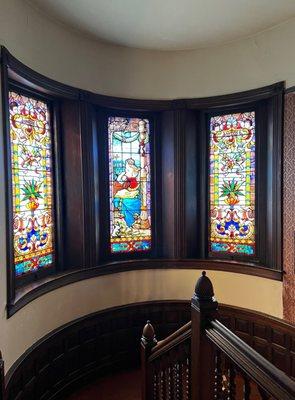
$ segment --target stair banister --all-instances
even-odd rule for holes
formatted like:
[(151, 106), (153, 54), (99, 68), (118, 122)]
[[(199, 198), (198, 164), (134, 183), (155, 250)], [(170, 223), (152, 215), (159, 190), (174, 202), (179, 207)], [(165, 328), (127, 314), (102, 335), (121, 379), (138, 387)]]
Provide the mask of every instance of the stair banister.
[(257, 399), (262, 400), (295, 400), (295, 381), (288, 376), (242, 340), (233, 332), (224, 326), (219, 320), (218, 304), (214, 297), (213, 285), (204, 270), (195, 287), (195, 291), (191, 301), (191, 321), (163, 340), (157, 343), (154, 330), (150, 323), (145, 326), (141, 342), (142, 354), (143, 388), (143, 400), (238, 400), (242, 395), (243, 400)]

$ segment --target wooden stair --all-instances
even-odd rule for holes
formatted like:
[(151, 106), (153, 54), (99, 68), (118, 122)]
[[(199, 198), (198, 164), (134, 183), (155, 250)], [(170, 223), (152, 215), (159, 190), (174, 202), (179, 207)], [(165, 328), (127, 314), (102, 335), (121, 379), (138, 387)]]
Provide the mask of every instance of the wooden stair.
[(122, 372), (107, 376), (96, 381), (82, 388), (78, 391), (65, 399), (68, 400), (141, 400), (141, 374), (140, 370), (135, 370), (131, 371)]

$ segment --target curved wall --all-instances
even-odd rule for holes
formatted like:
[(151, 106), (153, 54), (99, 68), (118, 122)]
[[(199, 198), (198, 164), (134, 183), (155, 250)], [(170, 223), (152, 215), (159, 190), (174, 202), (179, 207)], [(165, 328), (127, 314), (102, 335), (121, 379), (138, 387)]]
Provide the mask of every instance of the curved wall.
[[(40, 297), (19, 311), (8, 320), (2, 319), (1, 324), (1, 345), (7, 369), (30, 345), (31, 345), (50, 331), (74, 319), (105, 308), (138, 302), (157, 300), (187, 300), (192, 296), (196, 280), (200, 275), (202, 271), (190, 270), (142, 270), (140, 271), (131, 271), (89, 279), (63, 287)], [(208, 274), (213, 282), (217, 299), (223, 303), (230, 304), (260, 311), (280, 317), (282, 308), (282, 286), (280, 282), (257, 277), (217, 271), (209, 271)], [(1, 303), (5, 300), (1, 297)]]
[(0, 43), (6, 46), (13, 55), (32, 68), (45, 75), (68, 84), (104, 94), (127, 97), (156, 99), (163, 98), (194, 97), (212, 96), (264, 86), (285, 79), (289, 87), (295, 84), (295, 55), (290, 48), (295, 39), (295, 19), (291, 20), (271, 30), (266, 31), (251, 38), (235, 42), (224, 46), (198, 50), (170, 52), (139, 50), (99, 43), (72, 31), (68, 31), (61, 25), (49, 20), (38, 12), (32, 10), (24, 0), (0, 0)]
[[(295, 22), (291, 21), (277, 28), (252, 38), (221, 47), (194, 51), (172, 52), (162, 52), (137, 50), (97, 43), (48, 20), (28, 7), (23, 0), (0, 0), (0, 43), (6, 46), (12, 54), (37, 71), (49, 77), (71, 85), (105, 94), (117, 96), (154, 99), (161, 98), (196, 97), (216, 95), (254, 88), (285, 79), (288, 86), (295, 85), (295, 54), (291, 52), (289, 46), (295, 40)], [(6, 315), (5, 229), (3, 144), (1, 134), (0, 156), (0, 345), (6, 364), (6, 370), (33, 343), (47, 333), (65, 323), (86, 314), (109, 307), (141, 301), (169, 299), (189, 299), (192, 295), (195, 282), (201, 272), (194, 270), (154, 270), (132, 271), (94, 278), (69, 285), (38, 298), (7, 320)], [(221, 302), (253, 309), (282, 317), (282, 283), (262, 278), (226, 272), (210, 271), (209, 275), (214, 283), (217, 299)], [(2, 133), (1, 118), (0, 127)]]

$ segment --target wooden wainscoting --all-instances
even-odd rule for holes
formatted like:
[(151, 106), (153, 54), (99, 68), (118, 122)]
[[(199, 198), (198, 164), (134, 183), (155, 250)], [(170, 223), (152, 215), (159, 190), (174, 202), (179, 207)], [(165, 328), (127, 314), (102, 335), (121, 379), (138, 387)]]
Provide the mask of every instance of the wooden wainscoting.
[(138, 303), (109, 309), (86, 316), (63, 326), (46, 336), (35, 344), (19, 358), (8, 372), (7, 377), (7, 400), (35, 400), (62, 399), (64, 395), (73, 391), (77, 388), (91, 380), (103, 375), (110, 374), (118, 370), (123, 370), (140, 366), (139, 345), (142, 332), (142, 328), (149, 318), (157, 329), (158, 338), (164, 338), (190, 320), (190, 303), (186, 301), (154, 301), (156, 302)]
[(292, 325), (280, 319), (268, 316), (268, 315), (233, 306), (220, 305), (220, 321), (254, 349), (278, 368), (282, 370), (289, 376), (295, 378), (295, 325)]
[[(139, 351), (139, 343), (144, 325), (147, 320), (151, 320), (155, 328), (157, 339), (163, 339), (190, 320), (190, 301), (154, 301), (123, 306), (105, 310), (81, 318), (63, 326), (41, 339), (20, 357), (8, 372), (6, 382), (8, 400), (51, 400), (62, 399), (64, 395), (74, 391), (88, 382), (101, 376), (117, 371), (140, 366)], [(295, 377), (295, 327), (275, 318), (248, 310), (230, 306), (220, 305), (220, 321), (224, 324), (275, 365), (284, 371), (290, 376)]]

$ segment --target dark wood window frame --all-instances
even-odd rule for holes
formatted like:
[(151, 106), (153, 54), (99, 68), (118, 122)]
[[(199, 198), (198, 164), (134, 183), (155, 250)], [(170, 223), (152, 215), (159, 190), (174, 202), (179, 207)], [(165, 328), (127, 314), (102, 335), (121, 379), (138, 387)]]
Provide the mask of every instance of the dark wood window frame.
[[(30, 98), (40, 100), (46, 103), (48, 107), (50, 115), (50, 131), (52, 142), (51, 150), (52, 154), (52, 170), (53, 192), (53, 215), (54, 224), (53, 228), (54, 234), (54, 262), (52, 266), (21, 276), (15, 277), (14, 267), (10, 269), (11, 276), (11, 280), (14, 280), (14, 284), (16, 288), (23, 286), (57, 273), (61, 264), (62, 256), (62, 213), (62, 203), (61, 192), (59, 189), (61, 185), (60, 160), (58, 149), (60, 148), (60, 139), (57, 133), (59, 129), (59, 111), (58, 103), (50, 96), (45, 96), (34, 90), (29, 90), (22, 85), (12, 81), (8, 80), (8, 90)], [(6, 152), (7, 156), (6, 162), (8, 173), (11, 169), (11, 161), (10, 156), (11, 152), (10, 133), (10, 124), (7, 120), (9, 126), (6, 133)], [(12, 210), (6, 215), (7, 221), (8, 236), (10, 240), (9, 246), (13, 247), (11, 240), (13, 237), (13, 231)], [(8, 198), (12, 199), (12, 179), (7, 175), (7, 184)], [(9, 115), (9, 110), (5, 107), (9, 107), (9, 100), (6, 96), (3, 102), (7, 115)], [(13, 255), (13, 251), (9, 251), (10, 265), (14, 266)], [(11, 200), (7, 204), (8, 209), (12, 208)]]
[[(273, 271), (282, 272), (282, 227), (281, 223), (282, 217), (281, 199), (282, 195), (282, 133), (283, 101), (284, 83), (279, 83), (267, 87), (240, 93), (212, 98), (188, 101), (188, 108), (195, 111), (195, 121), (197, 134), (194, 139), (195, 130), (187, 131), (189, 147), (185, 150), (195, 154), (196, 162), (196, 168), (198, 172), (196, 181), (192, 183), (197, 194), (194, 206), (195, 213), (193, 218), (191, 214), (186, 216), (188, 230), (187, 237), (191, 238), (194, 223), (201, 223), (197, 242), (199, 246), (188, 245), (188, 252), (187, 256), (210, 260), (214, 263), (231, 263), (235, 269), (235, 265), (243, 264), (247, 267), (253, 266), (258, 269), (268, 268)], [(209, 223), (209, 132), (208, 124), (210, 116), (221, 114), (249, 111), (254, 110), (256, 114), (256, 207), (255, 213), (257, 253), (254, 257), (221, 255), (212, 254), (208, 253)], [(193, 178), (187, 175), (185, 180), (188, 186)], [(190, 203), (193, 201), (191, 193), (187, 199)], [(185, 213), (189, 211), (187, 204)], [(190, 142), (194, 141), (194, 147)]]
[[(282, 98), (285, 86), (282, 82), (259, 89), (229, 95), (198, 99), (170, 100), (143, 100), (116, 98), (92, 93), (59, 83), (32, 70), (17, 60), (5, 48), (1, 48), (1, 64), (4, 125), (7, 137), (9, 124), (7, 110), (7, 96), (10, 82), (53, 100), (58, 111), (58, 129), (62, 155), (58, 186), (60, 199), (58, 208), (60, 224), (58, 237), (59, 263), (56, 273), (18, 288), (12, 275), (9, 260), (7, 264), (8, 289), (7, 310), (8, 317), (37, 297), (64, 285), (101, 275), (140, 269), (210, 269), (249, 274), (277, 280), (282, 280), (281, 247), (281, 190)], [(270, 149), (273, 144), (277, 150), (268, 161), (268, 179), (263, 178), (271, 195), (271, 202), (266, 217), (269, 235), (265, 238), (264, 255), (259, 261), (218, 259), (209, 257), (206, 250), (207, 215), (206, 178), (207, 174), (205, 118), (208, 113), (245, 108), (254, 104), (264, 107)], [(150, 254), (115, 256), (109, 257), (101, 246), (107, 239), (100, 226), (105, 223), (106, 207), (101, 200), (102, 194), (109, 190), (103, 171), (104, 158), (99, 153), (102, 137), (101, 123), (103, 115), (110, 114), (114, 115), (145, 116), (152, 119), (154, 135), (154, 185), (153, 202), (158, 208), (153, 218), (154, 232), (154, 248)], [(7, 210), (9, 215), (12, 200), (7, 192)], [(202, 234), (198, 236), (195, 231), (197, 221)], [(8, 246), (8, 261), (11, 256), (11, 246)], [(7, 243), (12, 239), (7, 229)], [(76, 235), (78, 224), (81, 228)]]
[[(99, 209), (94, 220), (99, 221), (98, 228), (99, 232), (96, 240), (97, 248), (96, 265), (113, 261), (147, 259), (154, 259), (160, 257), (160, 250), (161, 244), (160, 235), (161, 229), (160, 218), (161, 206), (156, 208), (155, 204), (161, 205), (161, 180), (158, 172), (160, 163), (159, 156), (159, 140), (160, 138), (158, 126), (158, 117), (156, 113), (144, 112), (136, 110), (131, 110), (97, 109), (97, 116), (97, 145), (93, 146), (94, 157), (97, 161), (97, 166), (93, 169), (99, 171), (99, 178), (97, 183), (94, 197), (99, 205)], [(110, 239), (109, 220), (110, 216), (109, 197), (105, 194), (109, 193), (109, 173), (108, 134), (108, 118), (112, 116), (120, 117), (145, 118), (149, 120), (150, 128), (150, 145), (151, 151), (150, 155), (151, 175), (151, 249), (147, 251), (143, 251), (127, 253), (110, 253)], [(99, 230), (99, 226), (107, 228)], [(101, 188), (102, 196), (98, 195)]]

